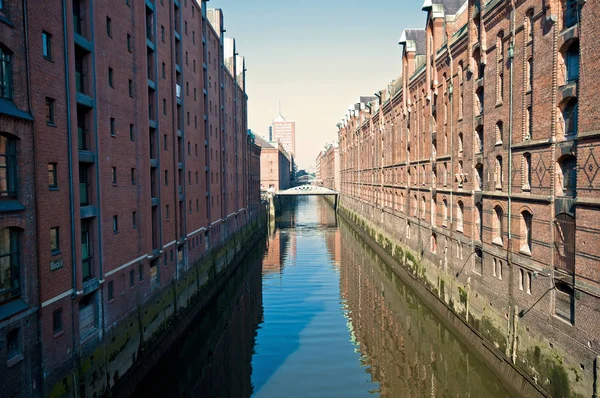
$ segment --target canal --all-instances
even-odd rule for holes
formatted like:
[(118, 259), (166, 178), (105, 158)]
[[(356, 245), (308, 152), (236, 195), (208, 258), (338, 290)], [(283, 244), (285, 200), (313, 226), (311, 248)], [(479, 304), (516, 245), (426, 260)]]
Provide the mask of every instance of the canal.
[(323, 198), (301, 197), (292, 201), (278, 218), (267, 239), (250, 254), (214, 302), (139, 386), (135, 396), (228, 397), (422, 397), (505, 397), (510, 395), (501, 382), (420, 300), (331, 208)]

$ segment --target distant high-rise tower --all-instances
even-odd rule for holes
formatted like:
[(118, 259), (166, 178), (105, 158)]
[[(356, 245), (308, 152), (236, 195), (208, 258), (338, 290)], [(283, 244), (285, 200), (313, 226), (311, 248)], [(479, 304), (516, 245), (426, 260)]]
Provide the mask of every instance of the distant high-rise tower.
[(273, 124), (270, 129), (270, 137), (272, 141), (280, 141), (285, 149), (291, 156), (295, 156), (295, 122), (287, 120), (280, 114), (273, 122)]

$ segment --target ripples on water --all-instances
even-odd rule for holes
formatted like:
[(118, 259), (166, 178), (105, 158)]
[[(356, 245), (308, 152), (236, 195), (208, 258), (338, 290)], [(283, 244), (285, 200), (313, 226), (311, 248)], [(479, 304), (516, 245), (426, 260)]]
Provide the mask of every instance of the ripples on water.
[[(195, 325), (147, 379), (142, 396), (275, 397), (484, 397), (508, 396), (502, 385), (400, 280), (333, 211), (323, 199), (304, 197), (284, 203), (287, 207), (278, 218), (275, 229), (270, 231), (262, 259), (253, 261), (251, 257), (236, 274), (221, 297)], [(159, 376), (167, 383), (154, 383)]]

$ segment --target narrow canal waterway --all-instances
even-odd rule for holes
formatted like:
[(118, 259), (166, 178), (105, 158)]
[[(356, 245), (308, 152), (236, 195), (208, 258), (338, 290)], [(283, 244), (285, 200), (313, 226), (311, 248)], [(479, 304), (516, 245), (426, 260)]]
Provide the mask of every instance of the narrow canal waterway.
[(331, 207), (321, 198), (302, 197), (291, 203), (278, 219), (266, 242), (251, 253), (216, 300), (138, 388), (135, 396), (144, 397), (349, 397), (505, 397), (510, 395), (498, 378), (486, 368), (356, 234), (343, 220), (337, 218)]

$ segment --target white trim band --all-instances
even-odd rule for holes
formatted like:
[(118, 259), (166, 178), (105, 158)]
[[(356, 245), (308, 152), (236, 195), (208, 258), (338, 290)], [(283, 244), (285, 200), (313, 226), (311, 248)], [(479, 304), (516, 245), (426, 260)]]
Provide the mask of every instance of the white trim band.
[(163, 246), (163, 248), (166, 248), (176, 243), (176, 240), (173, 240), (173, 241)]
[(73, 289), (71, 289), (57, 296), (42, 303), (41, 307), (43, 308), (60, 300), (69, 296), (73, 293)]
[(187, 236), (188, 237), (189, 237), (198, 233), (204, 230), (207, 230), (205, 229), (207, 228), (204, 227), (200, 228), (194, 231), (189, 233)]
[(130, 266), (135, 263), (143, 260), (148, 255), (143, 255), (115, 269), (105, 273), (105, 278), (118, 272)]

